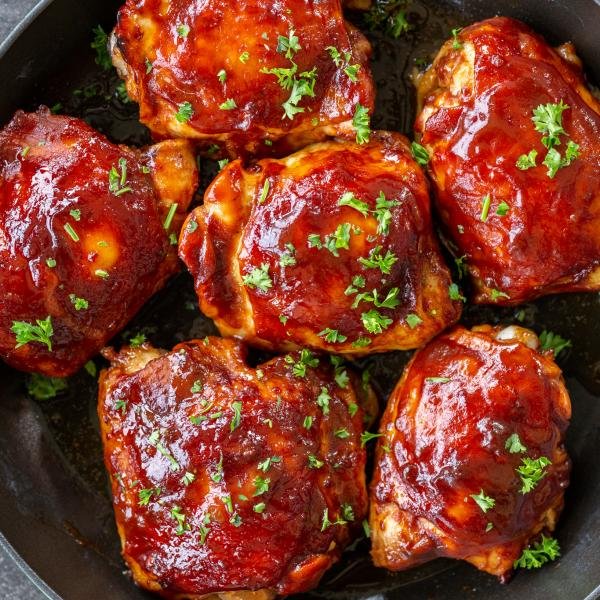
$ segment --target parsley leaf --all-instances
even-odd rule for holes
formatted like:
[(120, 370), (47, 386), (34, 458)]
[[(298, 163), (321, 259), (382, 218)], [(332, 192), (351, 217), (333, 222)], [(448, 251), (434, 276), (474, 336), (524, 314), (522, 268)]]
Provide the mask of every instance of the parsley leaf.
[(302, 49), (301, 45), (299, 43), (299, 38), (295, 35), (295, 31), (292, 29), (290, 29), (287, 37), (280, 35), (278, 37), (278, 44), (276, 50), (279, 53), (285, 53), (285, 57), (291, 60), (296, 52)]
[(390, 318), (386, 317), (376, 310), (371, 310), (362, 314), (361, 317), (363, 325), (368, 332), (374, 334), (380, 334), (392, 324), (393, 320)]
[(234, 414), (231, 420), (230, 425), (230, 431), (233, 432), (236, 428), (240, 426), (241, 420), (242, 407), (242, 403), (238, 401), (234, 401), (231, 406)]
[(484, 513), (486, 513), (495, 506), (495, 499), (492, 498), (486, 495), (482, 489), (479, 494), (471, 494), (470, 496), (477, 504)]
[(380, 192), (378, 197), (376, 200), (376, 208), (374, 213), (378, 222), (377, 234), (388, 235), (389, 231), (389, 226), (392, 219), (390, 208), (401, 205), (399, 201), (393, 200), (387, 200), (382, 190)]
[(373, 269), (379, 268), (383, 274), (390, 274), (392, 266), (398, 259), (392, 251), (388, 250), (384, 257), (381, 253), (383, 247), (377, 246), (371, 250), (368, 258), (362, 257), (358, 259), (359, 263), (365, 267)]
[(326, 387), (322, 387), (319, 395), (316, 400), (317, 404), (322, 410), (324, 416), (327, 416), (329, 413), (329, 408), (331, 399), (332, 399)]
[(180, 123), (187, 123), (191, 118), (194, 114), (194, 110), (190, 102), (186, 101), (178, 105), (178, 111), (175, 116), (176, 120)]
[(509, 453), (513, 454), (518, 453), (523, 453), (527, 452), (527, 447), (523, 445), (518, 434), (513, 432), (507, 439), (505, 443), (505, 449), (509, 451)]
[(338, 206), (348, 206), (356, 210), (366, 217), (369, 215), (369, 205), (365, 202), (356, 198), (352, 192), (345, 192), (338, 201)]
[(267, 263), (263, 263), (260, 268), (255, 268), (248, 274), (242, 277), (243, 284), (252, 289), (257, 288), (264, 292), (273, 287), (273, 283), (269, 275), (269, 266)]
[(534, 110), (532, 119), (535, 125), (535, 130), (545, 135), (542, 139), (543, 145), (550, 150), (552, 147), (560, 145), (560, 135), (567, 135), (563, 127), (562, 118), (563, 112), (570, 107), (561, 100), (558, 104), (550, 103), (544, 105), (540, 105)]
[(463, 45), (459, 38), (459, 35), (462, 30), (462, 28), (456, 28), (451, 31), (453, 38), (453, 44), (452, 46), (454, 50), (459, 50), (463, 48)]
[(455, 301), (459, 301), (466, 302), (466, 297), (462, 295), (458, 286), (456, 283), (452, 283), (449, 287), (449, 296), (451, 300)]
[(405, 319), (410, 328), (413, 329), (423, 322), (423, 321), (418, 315), (414, 314), (408, 314)]
[(356, 105), (352, 123), (356, 133), (356, 142), (361, 145), (369, 142), (371, 133), (370, 124), (370, 116), (367, 108), (363, 106), (360, 103)]
[(89, 308), (89, 304), (86, 299), (77, 297), (75, 294), (69, 294), (69, 298), (74, 307), (76, 311), (86, 310)]
[(219, 105), (219, 109), (222, 110), (227, 110), (227, 111), (236, 109), (237, 105), (234, 99), (230, 98), (229, 97), (226, 101)]
[(543, 456), (537, 459), (532, 459), (525, 456), (522, 460), (522, 465), (516, 469), (521, 479), (522, 483), (521, 493), (526, 494), (532, 491), (537, 485), (547, 474), (543, 469), (553, 463), (546, 457)]
[(186, 522), (186, 518), (185, 514), (181, 512), (181, 508), (178, 506), (174, 506), (170, 512), (171, 517), (177, 522), (176, 535), (183, 535), (186, 531), (190, 530), (190, 525)]
[(384, 434), (380, 433), (363, 432), (360, 437), (361, 441), (361, 447), (365, 447), (366, 444), (374, 439), (384, 436), (382, 435)]
[(96, 64), (106, 71), (109, 71), (113, 65), (108, 50), (108, 36), (101, 26), (99, 25), (91, 31), (94, 33), (94, 38), (91, 44), (91, 48), (95, 50), (96, 54), (95, 60)]
[(51, 318), (49, 315), (46, 319), (40, 320), (36, 320), (36, 324), (22, 321), (13, 321), (11, 331), (16, 335), (16, 344), (15, 348), (19, 348), (29, 343), (34, 342), (46, 345), (48, 350), (52, 352), (52, 344), (51, 339), (54, 333)]
[(56, 397), (59, 393), (65, 391), (68, 387), (67, 379), (48, 377), (35, 373), (29, 377), (26, 385), (28, 394), (37, 400), (48, 400)]
[(546, 538), (543, 534), (541, 540), (535, 543), (533, 548), (530, 546), (523, 550), (521, 557), (514, 562), (514, 568), (527, 568), (525, 569), (539, 568), (548, 562), (553, 561), (560, 556), (560, 547), (558, 541), (553, 538)]
[(347, 337), (335, 330), (328, 328), (326, 328), (318, 334), (320, 337), (324, 337), (325, 341), (329, 343), (342, 343), (346, 341)]
[(516, 163), (517, 168), (521, 170), (527, 170), (537, 166), (536, 161), (538, 153), (536, 149), (532, 149), (528, 154), (524, 154), (519, 157)]
[(572, 347), (571, 341), (563, 338), (559, 335), (549, 331), (544, 330), (540, 335), (539, 338), (541, 346), (540, 347), (541, 351), (553, 350), (555, 359), (559, 354), (559, 353), (567, 348)]
[(310, 350), (302, 349), (298, 361), (295, 362), (293, 357), (290, 354), (285, 357), (286, 362), (293, 365), (292, 370), (295, 377), (305, 377), (306, 375), (307, 368), (314, 368), (319, 365), (319, 361)]
[(414, 140), (411, 145), (411, 152), (413, 157), (418, 164), (422, 166), (426, 166), (430, 160), (430, 156), (426, 148)]
[(264, 494), (269, 490), (269, 486), (271, 481), (270, 478), (264, 478), (260, 476), (256, 476), (253, 482), (255, 488), (255, 492), (253, 494), (253, 498)]

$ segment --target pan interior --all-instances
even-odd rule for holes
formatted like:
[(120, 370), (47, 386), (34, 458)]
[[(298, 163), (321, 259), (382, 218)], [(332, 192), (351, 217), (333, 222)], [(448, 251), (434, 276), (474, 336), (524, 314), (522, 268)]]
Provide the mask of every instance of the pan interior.
[[(54, 590), (67, 600), (101, 596), (116, 600), (148, 597), (125, 577), (102, 458), (96, 413), (96, 379), (84, 370), (70, 379), (68, 390), (52, 400), (37, 401), (26, 395), (27, 376), (0, 364), (0, 529), (15, 549)], [(600, 535), (600, 471), (596, 463), (600, 443), (600, 294), (580, 294), (545, 298), (513, 309), (467, 307), (463, 320), (466, 324), (519, 322), (538, 331), (551, 330), (573, 341), (573, 347), (559, 357), (573, 401), (573, 419), (567, 443), (574, 465), (566, 506), (557, 534), (564, 552), (560, 562), (536, 572), (519, 574), (508, 587), (467, 565), (442, 559), (403, 573), (390, 574), (371, 565), (365, 539), (354, 544), (309, 598), (356, 599), (402, 599), (484, 597), (490, 599), (516, 597), (555, 599), (586, 597), (600, 581), (600, 555), (593, 546)], [(114, 73), (103, 73), (95, 63), (91, 48), (92, 28), (99, 23), (109, 31), (119, 2), (53, 0), (0, 60), (0, 78), (6, 85), (0, 104), (0, 124), (4, 124), (16, 109), (34, 110), (41, 103), (84, 119), (118, 143), (143, 144), (151, 141), (146, 130), (137, 121), (137, 109), (123, 94)], [(411, 29), (396, 40), (381, 31), (370, 31), (362, 15), (352, 15), (352, 19), (368, 36), (374, 45), (373, 70), (379, 96), (373, 127), (410, 133), (416, 108), (409, 75), (430, 60), (451, 30), (481, 18), (504, 14), (525, 20), (554, 43), (574, 40), (593, 80), (600, 81), (600, 41), (582, 23), (600, 23), (600, 6), (593, 0), (571, 1), (568, 5), (547, 0), (515, 2), (509, 0), (440, 2), (435, 0), (414, 0), (406, 10)], [(181, 341), (214, 333), (214, 326), (198, 312), (190, 275), (182, 273), (149, 303), (113, 343), (116, 347), (140, 332), (156, 345), (168, 348)], [(383, 404), (411, 353), (391, 353), (361, 360), (356, 367), (370, 369)], [(213, 161), (202, 162), (202, 183), (207, 184), (218, 170)], [(99, 358), (94, 361), (98, 369), (106, 365)]]

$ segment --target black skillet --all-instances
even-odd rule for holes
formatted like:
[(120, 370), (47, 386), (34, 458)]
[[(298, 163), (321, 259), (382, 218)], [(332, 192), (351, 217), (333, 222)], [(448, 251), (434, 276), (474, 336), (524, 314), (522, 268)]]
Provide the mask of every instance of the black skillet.
[[(103, 467), (95, 411), (95, 380), (85, 371), (70, 379), (68, 392), (49, 401), (36, 401), (26, 395), (26, 376), (0, 364), (0, 532), (0, 542), (30, 577), (34, 586), (50, 598), (130, 600), (150, 597), (135, 587), (123, 569)], [(514, 309), (466, 309), (465, 323), (521, 321), (539, 332), (547, 328), (573, 341), (573, 347), (559, 357), (573, 401), (573, 417), (567, 444), (573, 460), (572, 482), (557, 535), (563, 550), (561, 560), (538, 571), (520, 573), (507, 586), (463, 563), (440, 560), (395, 576), (370, 565), (365, 540), (358, 542), (309, 598), (362, 599), (477, 599), (582, 600), (600, 597), (600, 299), (599, 293), (548, 298)], [(136, 144), (148, 142), (147, 132), (136, 122), (135, 106), (121, 101), (113, 74), (103, 74), (95, 64), (90, 46), (92, 28), (99, 23), (111, 29), (119, 0), (43, 0), (0, 50), (0, 126), (18, 109), (62, 103), (64, 112), (81, 116), (116, 141)], [(413, 91), (409, 83), (410, 70), (432, 56), (452, 28), (500, 13), (525, 20), (553, 43), (573, 40), (592, 80), (600, 83), (600, 0), (458, 0), (452, 1), (414, 0), (407, 11), (412, 30), (396, 41), (380, 32), (368, 33), (375, 46), (373, 67), (379, 93), (374, 127), (410, 133), (414, 112)], [(189, 275), (183, 274), (146, 306), (115, 344), (142, 330), (154, 344), (170, 347), (181, 340), (213, 332), (212, 325), (198, 313)], [(394, 353), (361, 361), (360, 368), (371, 367), (383, 402), (399, 375), (410, 353)], [(215, 173), (215, 165), (206, 160), (203, 170), (204, 184)], [(352, 18), (365, 31), (363, 17)]]

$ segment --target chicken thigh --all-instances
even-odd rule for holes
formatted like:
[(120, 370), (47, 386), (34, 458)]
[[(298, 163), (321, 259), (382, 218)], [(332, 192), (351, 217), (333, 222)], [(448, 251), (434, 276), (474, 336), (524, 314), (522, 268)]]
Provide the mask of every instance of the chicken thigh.
[(100, 377), (99, 412), (107, 468), (111, 477), (117, 525), (123, 546), (123, 554), (138, 584), (167, 598), (218, 598), (232, 600), (261, 600), (312, 589), (350, 541), (368, 511), (365, 478), (366, 452), (360, 445), (364, 414), (361, 403), (368, 398), (357, 376), (306, 350), (273, 359), (255, 368), (248, 366), (245, 347), (239, 342), (216, 337), (182, 343), (167, 353), (147, 346), (106, 353), (113, 365)]
[(204, 2), (145, 0), (128, 0), (120, 10), (111, 45), (114, 65), (125, 80), (130, 97), (140, 104), (140, 119), (158, 136), (186, 137), (217, 145), (234, 155), (246, 150), (253, 153), (272, 152), (278, 144), (285, 149), (294, 149), (329, 136), (354, 131), (353, 123), (368, 117), (374, 106), (374, 91), (368, 63), (370, 45), (361, 33), (344, 20), (340, 0), (284, 0), (275, 3), (264, 0), (208, 0)]
[(201, 310), (216, 322), (223, 335), (239, 337), (267, 349), (287, 350), (305, 346), (341, 354), (361, 354), (419, 347), (460, 317), (460, 303), (432, 231), (427, 183), (422, 172), (412, 158), (402, 135), (375, 133), (367, 145), (344, 142), (329, 142), (313, 145), (282, 160), (265, 159), (246, 167), (239, 160), (229, 164), (208, 188), (203, 205), (194, 211), (183, 228), (179, 254), (195, 279)]
[(476, 303), (518, 304), (549, 293), (600, 290), (600, 104), (585, 85), (580, 63), (570, 43), (555, 50), (522, 23), (506, 18), (495, 18), (467, 27), (446, 43), (418, 86), (422, 108), (415, 129), (430, 157), (429, 169), (434, 183), (437, 205), (451, 249), (473, 278)]
[(197, 185), (197, 171), (194, 154), (186, 141), (165, 141), (142, 152), (112, 143), (78, 119), (53, 115), (43, 107), (36, 113), (18, 112), (0, 134), (0, 348), (0, 357), (13, 367), (50, 376), (63, 377), (75, 372), (127, 323), (145, 302), (179, 269), (176, 247), (178, 231)]
[(376, 565), (399, 571), (441, 556), (462, 559), (489, 573), (506, 579), (527, 544), (542, 533), (552, 532), (563, 506), (563, 496), (569, 481), (570, 462), (563, 443), (571, 412), (570, 399), (551, 351), (539, 353), (537, 335), (515, 326), (505, 328), (482, 326), (469, 331), (459, 326), (416, 353), (390, 398), (381, 425), (376, 454), (376, 468), (371, 490), (372, 555)]

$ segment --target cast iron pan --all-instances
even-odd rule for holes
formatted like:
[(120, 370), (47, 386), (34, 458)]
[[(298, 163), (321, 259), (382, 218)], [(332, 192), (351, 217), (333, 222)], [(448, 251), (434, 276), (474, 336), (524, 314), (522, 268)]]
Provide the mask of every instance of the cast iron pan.
[[(135, 587), (124, 572), (101, 455), (96, 412), (96, 380), (84, 371), (70, 379), (68, 392), (49, 401), (37, 402), (26, 395), (27, 376), (0, 364), (0, 532), (0, 541), (28, 574), (36, 586), (50, 598), (131, 600), (150, 597)], [(371, 565), (364, 539), (353, 545), (339, 565), (326, 575), (319, 590), (304, 597), (311, 598), (392, 600), (475, 598), (481, 599), (578, 600), (600, 597), (600, 464), (600, 294), (549, 297), (516, 309), (466, 308), (465, 323), (516, 323), (516, 319), (539, 332), (546, 328), (573, 340), (573, 347), (559, 357), (572, 398), (574, 415), (566, 443), (573, 460), (572, 480), (557, 535), (564, 553), (559, 561), (537, 571), (520, 573), (507, 586), (463, 563), (442, 559), (403, 573), (389, 574)], [(103, 74), (95, 64), (90, 46), (92, 28), (99, 23), (107, 30), (111, 29), (120, 0), (44, 0), (0, 49), (0, 126), (19, 108), (35, 109), (40, 102), (52, 107), (61, 102), (64, 112), (84, 118), (115, 141), (140, 144), (150, 141), (146, 131), (137, 123), (135, 106), (122, 101), (115, 89), (117, 82), (114, 74)], [(379, 92), (374, 127), (410, 133), (414, 114), (414, 99), (408, 76), (419, 59), (430, 58), (452, 28), (499, 14), (517, 17), (532, 25), (553, 44), (573, 40), (592, 80), (600, 83), (600, 2), (596, 0), (468, 0), (458, 1), (414, 0), (408, 9), (412, 30), (396, 42), (379, 32), (368, 33), (375, 47), (373, 68)], [(114, 345), (141, 331), (155, 344), (168, 348), (181, 341), (214, 332), (213, 325), (198, 312), (189, 274), (183, 273), (143, 309)], [(371, 367), (383, 402), (411, 354), (393, 353), (364, 359), (357, 367)], [(203, 181), (206, 185), (217, 169), (206, 160), (203, 166)], [(359, 15), (355, 22), (366, 31)]]

